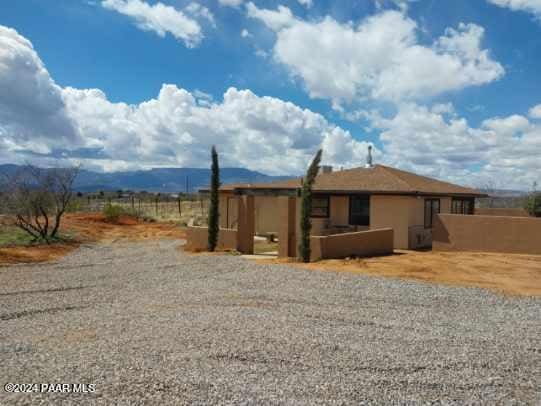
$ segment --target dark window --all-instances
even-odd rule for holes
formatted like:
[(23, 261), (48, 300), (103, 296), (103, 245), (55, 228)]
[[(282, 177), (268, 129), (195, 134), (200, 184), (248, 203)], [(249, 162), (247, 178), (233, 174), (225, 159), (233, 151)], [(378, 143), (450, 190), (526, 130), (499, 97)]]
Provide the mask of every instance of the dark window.
[(425, 199), (424, 222), (425, 228), (432, 228), (433, 224), (436, 214), (440, 213), (440, 199)]
[(453, 198), (451, 208), (451, 214), (457, 214), (470, 215), (474, 214), (474, 199), (468, 198)]
[(362, 195), (364, 196), (351, 196), (350, 199), (349, 209), (350, 207), (349, 216), (349, 224), (351, 225), (370, 226), (370, 196)]
[(311, 217), (327, 218), (329, 215), (330, 200), (329, 196), (314, 196), (312, 199)]

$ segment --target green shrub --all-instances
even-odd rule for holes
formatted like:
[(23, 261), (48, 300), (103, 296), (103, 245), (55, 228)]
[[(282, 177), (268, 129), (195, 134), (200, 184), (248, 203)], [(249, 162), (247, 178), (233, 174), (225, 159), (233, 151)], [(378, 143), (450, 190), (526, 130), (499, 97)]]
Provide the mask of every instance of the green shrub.
[(119, 205), (108, 202), (104, 207), (103, 212), (104, 215), (107, 221), (115, 222), (119, 220), (120, 216), (129, 214), (126, 209)]
[(525, 208), (531, 216), (540, 217), (541, 217), (541, 192), (535, 192), (528, 196), (528, 197), (526, 201)]
[(80, 199), (72, 199), (67, 206), (66, 209), (67, 212), (80, 212), (82, 209), (82, 204)]

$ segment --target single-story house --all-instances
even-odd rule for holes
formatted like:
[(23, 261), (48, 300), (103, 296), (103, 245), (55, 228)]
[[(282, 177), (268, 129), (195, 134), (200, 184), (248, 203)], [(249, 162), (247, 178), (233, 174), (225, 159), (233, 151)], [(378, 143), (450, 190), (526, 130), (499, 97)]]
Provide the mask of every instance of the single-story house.
[[(323, 165), (313, 187), (312, 236), (323, 236), (348, 232), (392, 228), (394, 232), (394, 249), (414, 249), (431, 245), (431, 230), (436, 213), (474, 214), (475, 199), (488, 196), (474, 189), (453, 184), (382, 165), (372, 165), (370, 154), (368, 164), (364, 167), (335, 171), (330, 167)], [(239, 184), (227, 184), (222, 186), (219, 193), (220, 207), (220, 227), (224, 229), (236, 229), (239, 222), (239, 213), (246, 213), (245, 209), (238, 206), (242, 196), (252, 196), (249, 210), (254, 210), (251, 228), (257, 234), (279, 233), (282, 222), (288, 221), (283, 212), (283, 205), (279, 202), (280, 197), (289, 196), (293, 202), (289, 205), (297, 214), (293, 218), (299, 219), (300, 205), (299, 197), (303, 178), (297, 178), (269, 183)]]

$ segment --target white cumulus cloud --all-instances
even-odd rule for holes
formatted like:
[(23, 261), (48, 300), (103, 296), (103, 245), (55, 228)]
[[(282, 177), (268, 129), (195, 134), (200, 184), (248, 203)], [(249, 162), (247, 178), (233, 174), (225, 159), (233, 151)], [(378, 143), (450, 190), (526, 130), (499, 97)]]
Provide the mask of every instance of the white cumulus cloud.
[[(361, 164), (368, 144), (354, 139), (350, 133), (330, 123), (321, 115), (276, 98), (258, 96), (249, 90), (228, 89), (221, 100), (214, 100), (212, 96), (199, 90), (189, 91), (170, 84), (164, 84), (157, 97), (136, 105), (111, 102), (103, 91), (96, 89), (63, 88), (55, 84), (29, 41), (13, 30), (0, 26), (0, 86), (4, 91), (0, 93), (0, 160), (22, 161), (28, 157), (38, 163), (50, 162), (56, 150), (62, 149), (67, 155), (67, 163), (74, 159), (88, 166), (105, 170), (168, 166), (206, 166), (211, 145), (218, 145), (223, 165), (234, 165), (276, 174), (294, 174), (303, 171), (316, 150), (325, 146), (325, 163), (343, 166), (355, 166)], [(95, 152), (89, 156), (80, 154), (81, 147)]]
[(541, 119), (541, 104), (540, 104), (533, 107), (529, 110), (529, 116), (534, 119)]
[(308, 8), (311, 8), (313, 5), (313, 1), (311, 0), (298, 0), (299, 3), (304, 6)]
[[(204, 36), (200, 25), (197, 20), (189, 16), (185, 12), (159, 2), (152, 5), (140, 0), (103, 0), (101, 4), (104, 8), (109, 9), (130, 17), (135, 20), (136, 25), (142, 30), (154, 32), (162, 38), (168, 33), (184, 43), (188, 47), (195, 47), (200, 43)], [(192, 3), (188, 8), (188, 12), (195, 12), (205, 14), (206, 18), (213, 18), (209, 11), (196, 3)]]
[(541, 22), (541, 0), (487, 0), (488, 2), (500, 7), (508, 8), (514, 11), (521, 11), (528, 12), (534, 14)]
[[(274, 174), (297, 174), (303, 171), (317, 149), (324, 148), (324, 163), (336, 166), (351, 167), (363, 165), (368, 143), (356, 139), (347, 131), (331, 123), (322, 115), (274, 97), (261, 97), (248, 90), (229, 88), (219, 99), (199, 90), (190, 91), (165, 83), (156, 97), (135, 105), (110, 101), (105, 93), (98, 89), (63, 88), (55, 83), (30, 42), (13, 30), (0, 25), (0, 162), (22, 162), (29, 160), (37, 164), (68, 164), (80, 161), (86, 168), (112, 170), (173, 166), (206, 166), (210, 145), (218, 145), (223, 166), (239, 166)], [(366, 119), (373, 130), (379, 132), (382, 148), (375, 150), (376, 161), (464, 184), (482, 185), (495, 179), (501, 188), (528, 188), (541, 175), (541, 106), (533, 106), (527, 115), (519, 114), (487, 119), (475, 127), (458, 115), (451, 103), (441, 103), (429, 107), (410, 101), (396, 103), (397, 112), (387, 117), (376, 111), (358, 112), (357, 117)], [(449, 42), (442, 41), (437, 45), (448, 49), (455, 47), (465, 54), (473, 51), (457, 39)]]
[(397, 114), (390, 118), (382, 118), (376, 113), (366, 114), (373, 127), (380, 130), (385, 159), (392, 165), (401, 167), (417, 172), (461, 183), (467, 183), (480, 186), (495, 182), (502, 188), (515, 188), (527, 189), (541, 175), (541, 160), (537, 159), (541, 152), (541, 125), (530, 122), (527, 118), (521, 115), (513, 115), (506, 117), (495, 117), (483, 121), (479, 127), (472, 127), (465, 119), (458, 116), (453, 109), (436, 106), (431, 108), (413, 103), (405, 103), (400, 106)]
[(32, 151), (38, 153), (48, 153), (50, 149), (67, 143), (81, 145), (82, 141), (66, 108), (61, 88), (53, 80), (30, 42), (12, 29), (0, 25), (0, 133), (2, 141), (0, 148), (11, 150), (15, 148)]
[(223, 6), (235, 7), (239, 7), (242, 3), (243, 5), (244, 0), (219, 0), (219, 3)]
[[(113, 159), (126, 162), (137, 161), (142, 166), (198, 166), (207, 161), (209, 148), (214, 144), (219, 147), (224, 165), (242, 166), (270, 173), (300, 173), (316, 150), (322, 146), (326, 148), (325, 161), (331, 164), (346, 166), (361, 164), (368, 144), (354, 140), (349, 133), (329, 123), (323, 116), (279, 99), (268, 97), (260, 97), (248, 90), (228, 89), (220, 102), (198, 103), (193, 93), (173, 85), (164, 85), (156, 98), (132, 107), (122, 103), (111, 103), (100, 90), (89, 90), (65, 89), (68, 108), (79, 126), (81, 133), (101, 146), (106, 154)], [(348, 145), (345, 149), (337, 145)]]
[(281, 5), (278, 6), (277, 10), (259, 9), (252, 1), (246, 4), (247, 15), (248, 17), (261, 20), (271, 29), (275, 31), (279, 31), (290, 26), (295, 23), (296, 20), (288, 7)]
[(260, 20), (276, 33), (274, 52), (275, 59), (303, 81), (311, 97), (330, 99), (336, 104), (367, 99), (394, 101), (422, 99), (471, 86), (489, 83), (500, 78), (504, 73), (504, 68), (490, 57), (489, 51), (481, 47), (485, 29), (475, 24), (460, 24), (456, 29), (450, 28), (430, 45), (422, 45), (416, 36), (417, 24), (401, 12), (390, 10), (369, 17), (356, 24), (351, 23), (343, 24), (329, 17), (316, 21), (306, 21), (296, 18), (287, 7), (281, 6), (276, 10), (259, 9), (252, 3), (247, 3), (247, 16)]
[(195, 17), (198, 17), (203, 18), (207, 20), (214, 26), (215, 26), (215, 21), (213, 13), (207, 8), (196, 2), (192, 2), (186, 6), (185, 11), (187, 13)]

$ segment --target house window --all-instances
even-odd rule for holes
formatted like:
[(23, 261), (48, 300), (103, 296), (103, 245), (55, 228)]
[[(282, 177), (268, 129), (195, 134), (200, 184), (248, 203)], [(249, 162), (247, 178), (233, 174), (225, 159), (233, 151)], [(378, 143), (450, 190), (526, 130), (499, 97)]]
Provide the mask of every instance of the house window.
[(474, 199), (468, 198), (453, 198), (451, 206), (451, 214), (457, 214), (470, 215), (474, 214)]
[(349, 225), (370, 226), (370, 196), (351, 196), (349, 204)]
[(433, 224), (436, 214), (440, 213), (440, 199), (425, 199), (424, 218), (424, 224), (425, 228), (432, 228)]
[(328, 218), (329, 216), (330, 199), (329, 196), (314, 196), (312, 199), (311, 217), (324, 218)]

